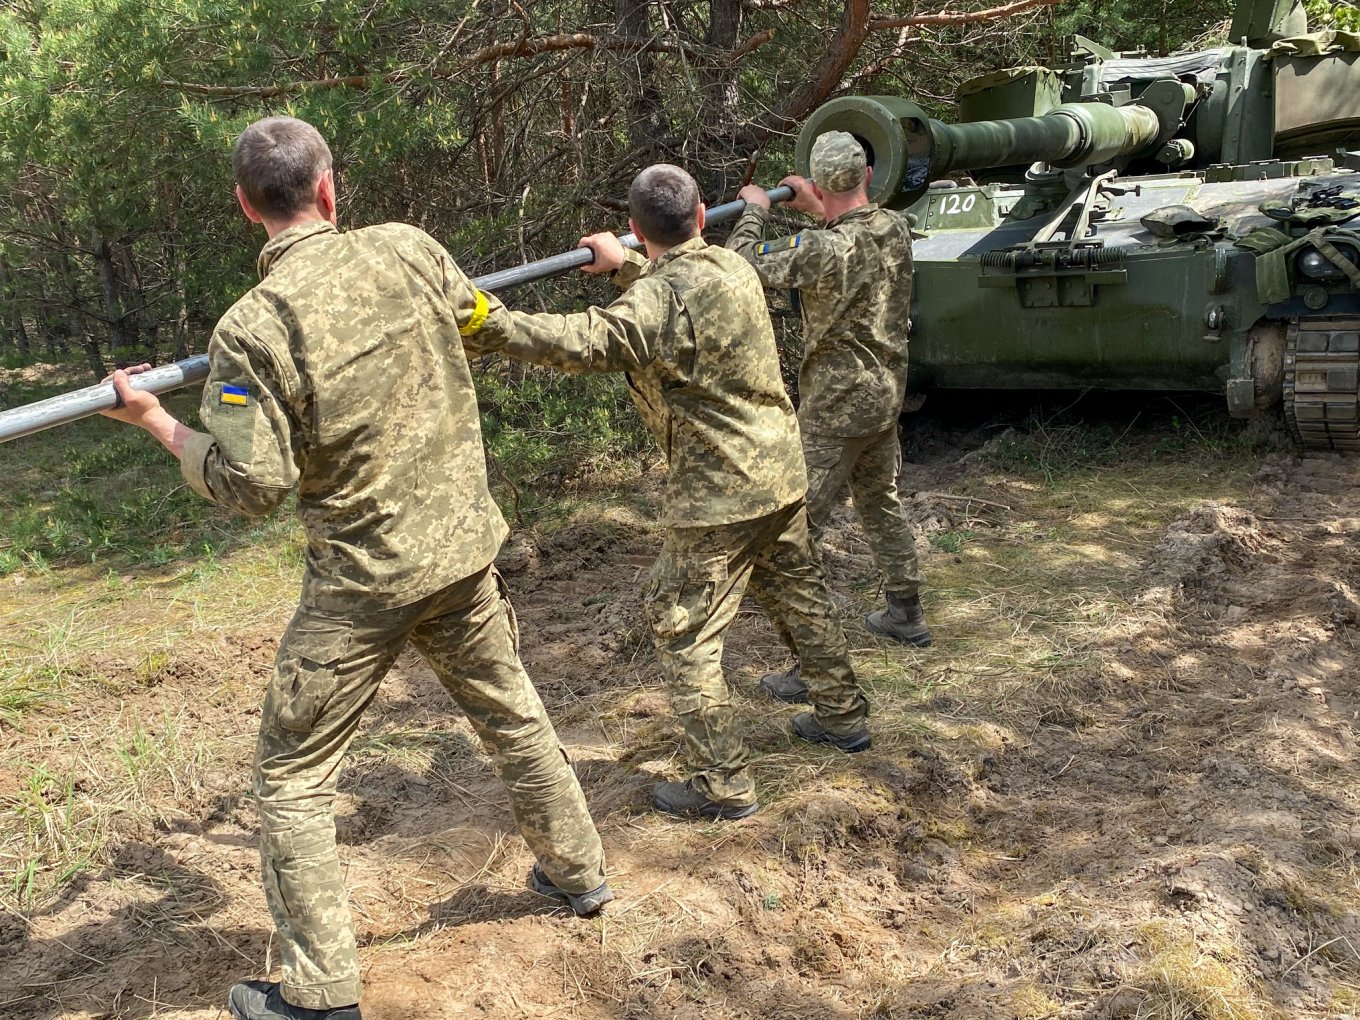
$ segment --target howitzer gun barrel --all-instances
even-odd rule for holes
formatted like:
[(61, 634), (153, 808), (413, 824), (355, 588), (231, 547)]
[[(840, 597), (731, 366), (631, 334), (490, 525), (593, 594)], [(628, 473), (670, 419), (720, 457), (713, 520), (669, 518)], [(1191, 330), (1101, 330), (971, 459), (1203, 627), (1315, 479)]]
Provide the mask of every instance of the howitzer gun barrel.
[(1139, 104), (1115, 107), (1097, 103), (1066, 103), (1039, 116), (948, 125), (930, 118), (916, 104), (898, 97), (843, 97), (820, 106), (801, 131), (797, 149), (797, 166), (806, 175), (812, 144), (820, 134), (833, 130), (847, 131), (864, 145), (874, 170), (870, 200), (902, 209), (911, 205), (923, 195), (931, 182), (951, 172), (1044, 162), (1063, 169), (1092, 165), (1150, 150), (1160, 141), (1163, 125), (1155, 111)]
[(932, 120), (928, 124), (936, 145), (931, 169), (933, 178), (958, 170), (971, 170), (1042, 162), (1064, 169), (1097, 164), (1143, 150), (1157, 140), (1161, 128), (1156, 114), (1150, 109), (1135, 105), (1115, 107), (1094, 103), (1070, 103), (1059, 106), (1042, 116), (951, 125)]
[[(0, 442), (5, 442), (75, 421), (115, 407), (118, 402), (112, 383), (104, 382), (5, 411), (0, 413)], [(587, 265), (593, 261), (593, 253), (589, 248), (581, 247), (560, 254), (475, 278), (472, 282), (480, 289), (494, 292), (560, 275), (572, 269)], [(131, 381), (135, 388), (160, 394), (191, 385), (205, 379), (209, 371), (208, 356), (199, 355), (134, 376)], [(707, 209), (706, 222), (712, 224), (735, 218), (747, 207), (745, 201), (737, 200)], [(783, 202), (794, 196), (791, 188), (781, 187), (766, 191), (771, 202)], [(620, 242), (627, 248), (638, 248), (642, 244), (634, 234), (620, 235)]]

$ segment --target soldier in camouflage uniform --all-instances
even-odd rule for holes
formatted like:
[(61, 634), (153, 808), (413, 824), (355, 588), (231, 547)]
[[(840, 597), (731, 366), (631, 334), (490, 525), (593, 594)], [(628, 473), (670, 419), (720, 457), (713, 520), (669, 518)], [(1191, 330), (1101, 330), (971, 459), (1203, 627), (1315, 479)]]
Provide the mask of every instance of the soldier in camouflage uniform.
[(662, 783), (654, 791), (653, 804), (661, 812), (715, 818), (744, 818), (758, 808), (746, 750), (721, 664), (723, 640), (748, 586), (799, 652), (814, 710), (792, 720), (796, 736), (852, 752), (868, 748), (867, 703), (852, 670), (842, 628), (809, 536), (804, 500), (806, 482), (794, 410), (782, 386), (775, 343), (760, 281), (740, 256), (702, 240), (703, 212), (696, 183), (682, 169), (662, 164), (641, 172), (630, 190), (630, 227), (646, 245), (649, 259), (623, 249), (610, 233), (582, 239), (596, 254), (588, 272), (611, 272), (625, 293), (609, 306), (571, 315), (509, 313), (508, 321), (470, 340), (469, 349), (504, 351), (513, 357), (571, 372), (627, 372), (631, 395), (669, 461), (663, 516), (666, 533), (644, 604), (674, 708), (684, 727), (690, 772), (689, 781)]
[[(815, 536), (824, 527), (835, 500), (847, 483), (874, 559), (885, 580), (887, 607), (870, 614), (865, 622), (873, 632), (913, 646), (928, 646), (932, 640), (919, 599), (922, 582), (913, 536), (896, 488), (902, 461), (897, 422), (905, 394), (912, 273), (911, 238), (907, 217), (868, 202), (870, 174), (863, 148), (846, 132), (827, 132), (815, 141), (810, 158), (812, 181), (789, 176), (780, 183), (795, 189), (790, 207), (817, 215), (827, 225), (770, 241), (762, 241), (769, 215), (769, 200), (763, 188), (747, 185), (739, 194), (749, 204), (731, 234), (727, 246), (751, 262), (765, 286), (798, 288), (803, 319), (805, 352), (799, 375), (799, 420), (809, 479), (807, 506)], [(807, 685), (797, 660), (789, 671), (764, 677), (761, 684), (778, 699), (795, 702), (807, 700)]]
[(281, 940), (283, 983), (245, 982), (232, 987), (228, 1004), (239, 1020), (357, 1020), (360, 980), (354, 933), (335, 844), (333, 806), (341, 759), (382, 679), (408, 641), (420, 651), (478, 734), (508, 790), (514, 818), (536, 859), (530, 885), (586, 915), (610, 899), (600, 841), (577, 780), (519, 658), (516, 619), (493, 561), (507, 529), (487, 486), (476, 399), (461, 340), (482, 330), (493, 307), (431, 237), (403, 223), (337, 232), (329, 150), (315, 129), (289, 117), (252, 124), (238, 140), (233, 159), (242, 209), (270, 234), (257, 262), (262, 281), (223, 316), (212, 336), (201, 416), (206, 432), (194, 432), (172, 418), (151, 394), (132, 390), (122, 371), (114, 379), (125, 406), (111, 415), (149, 430), (180, 458), (185, 479), (203, 497), (242, 514), (269, 514), (295, 489), (309, 548), (300, 604), (280, 643), (275, 672), (264, 698), (255, 768), (265, 894)]

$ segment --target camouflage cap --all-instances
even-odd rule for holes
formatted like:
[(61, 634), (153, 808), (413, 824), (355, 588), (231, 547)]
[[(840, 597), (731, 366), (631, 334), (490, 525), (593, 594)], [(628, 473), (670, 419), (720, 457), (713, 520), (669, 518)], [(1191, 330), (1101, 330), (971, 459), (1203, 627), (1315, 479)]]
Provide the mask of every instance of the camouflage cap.
[(860, 143), (849, 133), (838, 131), (831, 131), (818, 136), (812, 147), (809, 160), (811, 178), (822, 190), (832, 193), (842, 193), (854, 190), (864, 179), (867, 164), (866, 155)]

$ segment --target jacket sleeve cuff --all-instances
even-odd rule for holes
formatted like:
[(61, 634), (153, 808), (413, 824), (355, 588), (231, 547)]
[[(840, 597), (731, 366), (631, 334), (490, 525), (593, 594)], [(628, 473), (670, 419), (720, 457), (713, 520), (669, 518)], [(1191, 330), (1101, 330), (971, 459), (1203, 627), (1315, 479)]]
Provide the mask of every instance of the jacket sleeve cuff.
[(623, 265), (613, 273), (612, 280), (620, 290), (624, 290), (631, 286), (639, 277), (648, 264), (648, 259), (637, 250), (625, 250)]
[(185, 442), (180, 460), (182, 473), (188, 485), (199, 495), (212, 502), (217, 501), (206, 479), (206, 467), (207, 459), (216, 442), (211, 434), (194, 431)]

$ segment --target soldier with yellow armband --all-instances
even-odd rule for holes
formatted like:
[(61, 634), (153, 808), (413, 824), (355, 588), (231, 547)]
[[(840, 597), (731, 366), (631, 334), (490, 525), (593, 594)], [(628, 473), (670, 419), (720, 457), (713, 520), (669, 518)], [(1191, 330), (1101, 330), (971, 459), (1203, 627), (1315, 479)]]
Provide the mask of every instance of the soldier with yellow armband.
[(269, 236), (258, 262), (261, 281), (222, 317), (212, 337), (199, 433), (174, 420), (150, 392), (133, 390), (124, 371), (113, 378), (125, 406), (108, 414), (146, 429), (180, 459), (187, 483), (205, 498), (244, 514), (267, 514), (294, 490), (309, 546), (301, 602), (280, 644), (274, 676), (263, 700), (255, 770), (265, 895), (280, 937), (282, 982), (246, 981), (231, 988), (228, 1007), (238, 1020), (359, 1020), (360, 979), (355, 938), (335, 843), (333, 805), (342, 757), (381, 681), (408, 642), (420, 651), (480, 737), (507, 788), (518, 827), (537, 859), (528, 879), (534, 889), (588, 915), (610, 900), (601, 845), (577, 780), (519, 658), (515, 617), (492, 561), (508, 529), (488, 491), (475, 393), (462, 342), (484, 331), (496, 301), (476, 290), (440, 245), (415, 227), (395, 223), (338, 232), (329, 148), (311, 125), (282, 116), (254, 123), (238, 139), (233, 158), (240, 206)]

